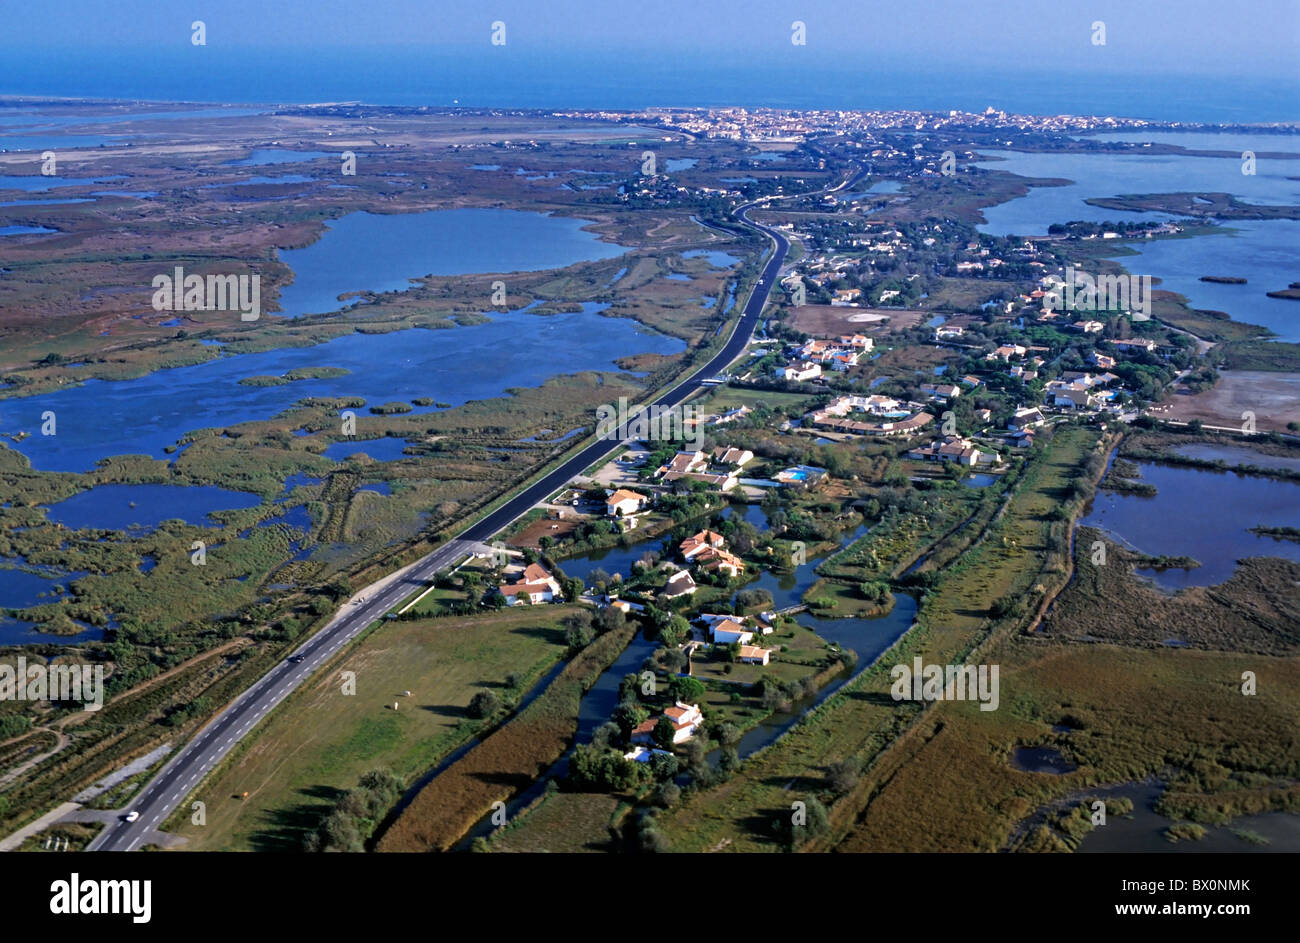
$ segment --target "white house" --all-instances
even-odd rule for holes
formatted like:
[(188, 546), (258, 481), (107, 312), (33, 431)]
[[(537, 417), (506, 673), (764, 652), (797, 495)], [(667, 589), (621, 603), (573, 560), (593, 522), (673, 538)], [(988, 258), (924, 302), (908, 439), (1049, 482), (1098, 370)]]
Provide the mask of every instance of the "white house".
[(738, 641), (742, 646), (751, 643), (755, 633), (741, 624), (731, 619), (725, 619), (711, 626), (714, 644), (728, 645)]
[(685, 539), (678, 547), (684, 559), (689, 561), (697, 556), (707, 548), (716, 549), (721, 549), (725, 547), (725, 538), (716, 532), (705, 530)]
[(694, 593), (697, 588), (697, 584), (688, 570), (680, 570), (669, 578), (662, 592), (669, 598), (676, 598)]
[(613, 517), (631, 515), (643, 509), (648, 502), (647, 496), (625, 489), (619, 489), (614, 491), (607, 497), (606, 506), (607, 515)]
[(822, 375), (822, 369), (820, 364), (804, 361), (799, 363), (788, 365), (779, 369), (777, 374), (787, 380), (801, 382), (818, 378)]
[(1052, 402), (1054, 406), (1066, 408), (1088, 408), (1095, 407), (1098, 401), (1098, 395), (1090, 392), (1085, 389), (1065, 388), (1059, 388), (1052, 391), (1053, 398)]
[(751, 645), (741, 645), (739, 656), (739, 660), (743, 663), (751, 664), (768, 665), (770, 660), (771, 650)]
[(1047, 420), (1037, 407), (1027, 407), (1025, 408), (1017, 409), (1014, 415), (1008, 422), (1008, 430), (1018, 431), (1032, 428), (1044, 424)]
[(713, 454), (714, 459), (717, 463), (738, 468), (742, 467), (754, 458), (754, 454), (749, 450), (727, 447), (719, 447), (714, 449)]
[[(703, 722), (703, 716), (697, 705), (688, 705), (677, 701), (675, 706), (667, 709), (659, 716), (668, 718), (674, 727), (673, 744), (679, 744), (690, 739)], [(643, 722), (633, 729), (630, 739), (632, 743), (648, 743), (653, 741), (653, 731), (660, 718), (652, 717)]]
[(525, 568), (521, 579), (514, 583), (502, 585), (500, 591), (507, 601), (507, 605), (513, 605), (526, 601), (532, 604), (547, 603), (562, 596), (562, 592), (558, 582), (549, 571), (539, 564), (533, 563)]

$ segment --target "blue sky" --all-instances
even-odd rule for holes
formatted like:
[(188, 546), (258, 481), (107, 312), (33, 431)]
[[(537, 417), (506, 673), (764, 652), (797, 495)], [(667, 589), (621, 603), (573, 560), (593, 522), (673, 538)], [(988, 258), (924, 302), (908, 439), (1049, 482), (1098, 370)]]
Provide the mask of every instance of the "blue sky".
[[(439, 48), (453, 45), (489, 54), (489, 23), (505, 21), (509, 48), (520, 55), (591, 55), (619, 49), (663, 57), (692, 53), (723, 56), (844, 57), (942, 69), (997, 61), (1059, 68), (1179, 72), (1256, 72), (1295, 76), (1295, 38), (1300, 35), (1300, 4), (1295, 0), (1256, 0), (1244, 6), (1216, 0), (904, 0), (714, 0), (584, 0), (207, 0), (180, 4), (172, 0), (61, 0), (55, 3), (6, 3), (0, 49), (18, 51), (105, 48), (162, 50), (187, 44), (192, 19), (206, 22), (209, 46), (293, 48), (392, 46)], [(795, 19), (807, 23), (808, 46), (799, 49), (790, 43), (790, 25)], [(1091, 45), (1091, 23), (1105, 21), (1108, 41), (1103, 49)]]

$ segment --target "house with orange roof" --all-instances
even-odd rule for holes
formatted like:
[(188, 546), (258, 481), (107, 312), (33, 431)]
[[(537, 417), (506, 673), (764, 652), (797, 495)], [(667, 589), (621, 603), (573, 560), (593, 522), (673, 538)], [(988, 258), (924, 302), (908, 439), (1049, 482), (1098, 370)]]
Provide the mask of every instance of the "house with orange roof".
[(648, 503), (648, 497), (634, 491), (620, 488), (608, 495), (606, 502), (607, 515), (612, 517), (623, 516), (628, 516), (642, 510)]
[(707, 548), (696, 555), (695, 562), (706, 571), (715, 572), (722, 572), (733, 578), (744, 570), (744, 562), (738, 557), (723, 549)]
[[(666, 717), (674, 726), (673, 744), (680, 744), (690, 739), (704, 722), (702, 713), (697, 705), (686, 704), (679, 701), (672, 707), (666, 709), (660, 717)], [(659, 717), (652, 717), (633, 728), (630, 739), (632, 743), (652, 743), (654, 729), (659, 721)]]
[(726, 547), (725, 538), (720, 534), (706, 529), (686, 539), (679, 545), (679, 549), (684, 559), (689, 561), (707, 549), (721, 549)]
[(558, 582), (546, 568), (535, 562), (526, 566), (521, 577), (518, 581), (500, 586), (499, 590), (506, 599), (508, 606), (526, 602), (531, 604), (548, 603), (562, 596), (562, 591)]
[(743, 645), (749, 644), (753, 639), (755, 632), (739, 622), (729, 618), (725, 618), (711, 625), (712, 639), (715, 644), (727, 645), (738, 642)]
[(708, 463), (705, 454), (701, 451), (678, 451), (669, 462), (657, 470), (657, 474), (662, 476), (671, 474), (682, 475), (703, 471), (707, 468)]

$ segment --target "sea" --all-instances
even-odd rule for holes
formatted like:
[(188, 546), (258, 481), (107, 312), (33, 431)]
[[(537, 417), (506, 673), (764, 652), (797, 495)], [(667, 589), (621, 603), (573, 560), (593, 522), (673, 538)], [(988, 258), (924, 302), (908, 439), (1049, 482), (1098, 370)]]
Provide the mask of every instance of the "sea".
[(1193, 63), (1184, 74), (1145, 74), (1140, 71), (1070, 71), (1035, 62), (1032, 55), (1009, 66), (961, 67), (886, 59), (877, 54), (854, 57), (730, 59), (719, 55), (682, 56), (601, 52), (576, 56), (513, 46), (485, 56), (483, 50), (459, 47), (417, 49), (249, 49), (214, 44), (202, 49), (84, 50), (74, 70), (58, 54), (38, 49), (7, 55), (0, 64), (0, 95), (116, 98), (176, 102), (279, 103), (360, 102), (391, 105), (571, 109), (725, 106), (819, 109), (1003, 110), (1010, 113), (1102, 115), (1197, 123), (1250, 123), (1300, 120), (1300, 72), (1290, 76), (1197, 74)]

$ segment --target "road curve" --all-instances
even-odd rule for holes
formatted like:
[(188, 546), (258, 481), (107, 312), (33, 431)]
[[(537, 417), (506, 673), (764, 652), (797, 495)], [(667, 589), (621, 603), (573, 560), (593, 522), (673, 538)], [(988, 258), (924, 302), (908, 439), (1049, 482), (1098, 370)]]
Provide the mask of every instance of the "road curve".
[[(376, 583), (354, 599), (325, 627), (233, 701), (171, 759), (129, 806), (140, 815), (133, 823), (119, 818), (88, 845), (88, 851), (132, 851), (154, 841), (154, 833), (210, 770), (214, 768), (260, 720), (319, 669), (346, 644), (440, 571), (459, 562), (477, 547), (621, 444), (612, 439), (595, 441), (458, 535), (405, 569)], [(724, 348), (682, 382), (658, 397), (651, 406), (677, 406), (700, 388), (703, 381), (720, 373), (746, 350), (788, 252), (789, 242), (781, 232), (748, 219), (749, 210), (768, 201), (762, 200), (738, 207), (734, 214), (738, 222), (769, 237), (774, 248)], [(822, 192), (831, 192), (844, 188), (860, 177), (861, 172)]]

